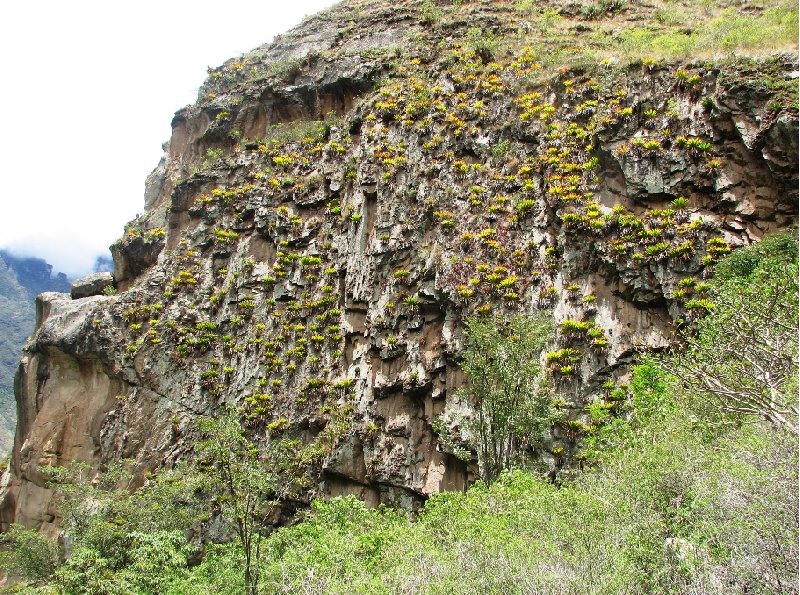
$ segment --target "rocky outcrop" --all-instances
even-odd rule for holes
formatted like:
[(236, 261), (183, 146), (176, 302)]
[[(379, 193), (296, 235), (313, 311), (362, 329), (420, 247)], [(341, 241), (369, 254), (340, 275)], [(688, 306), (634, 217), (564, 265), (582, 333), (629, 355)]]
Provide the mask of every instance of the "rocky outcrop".
[(72, 299), (79, 299), (101, 294), (109, 288), (113, 288), (113, 275), (109, 272), (97, 272), (77, 280), (72, 283), (70, 295), (71, 294)]
[(535, 53), (525, 45), (502, 52), (459, 41), (459, 27), (511, 32), (515, 21), (492, 3), (476, 3), (442, 49), (411, 2), (392, 9), (375, 2), (361, 12), (344, 5), (308, 21), (290, 35), (211, 71), (196, 104), (177, 113), (164, 157), (147, 182), (145, 214), (131, 224), (113, 249), (118, 295), (82, 298), (46, 294), (39, 299), (40, 320), (18, 375), (19, 429), (1, 511), (3, 521), (48, 526), (56, 517), (39, 467), (79, 459), (99, 468), (119, 458), (133, 459), (139, 476), (191, 455), (196, 419), (230, 403), (243, 407), (243, 420), (256, 442), (286, 434), (310, 440), (336, 411), (353, 421), (321, 471), (318, 493), (343, 494), (413, 508), (437, 490), (465, 488), (475, 471), (443, 446), (431, 423), (437, 416), (466, 414), (455, 393), (464, 383), (459, 364), (464, 317), (502, 315), (552, 307), (559, 331), (545, 359), (566, 418), (534, 453), (556, 473), (572, 464), (577, 442), (590, 425), (584, 409), (591, 400), (615, 409), (635, 349), (662, 349), (673, 342), (676, 325), (708, 308), (705, 280), (721, 255), (797, 221), (797, 111), (778, 85), (763, 85), (764, 79), (786, 82), (797, 68), (794, 56), (728, 63), (581, 67), (545, 73)]
[(35, 296), (44, 291), (69, 291), (70, 281), (63, 273), (53, 275), (52, 266), (40, 258), (16, 256), (4, 250), (0, 250), (0, 451), (5, 455), (11, 452), (16, 424), (16, 406), (14, 394), (14, 378), (22, 349), (35, 327)]
[(44, 293), (37, 298), (37, 339), (42, 347), (29, 348), (21, 361), (15, 384), (16, 394), (27, 398), (17, 400), (18, 429), (14, 449), (14, 473), (9, 484), (3, 521), (22, 520), (29, 524), (45, 526), (53, 522), (56, 514), (51, 502), (52, 492), (46, 488), (42, 466), (61, 465), (71, 461), (92, 461), (99, 446), (99, 434), (108, 413), (114, 408), (116, 395), (125, 394), (125, 382), (105, 370), (100, 351), (87, 343), (87, 326), (92, 325), (89, 316), (109, 298), (93, 297), (72, 301), (68, 294)]

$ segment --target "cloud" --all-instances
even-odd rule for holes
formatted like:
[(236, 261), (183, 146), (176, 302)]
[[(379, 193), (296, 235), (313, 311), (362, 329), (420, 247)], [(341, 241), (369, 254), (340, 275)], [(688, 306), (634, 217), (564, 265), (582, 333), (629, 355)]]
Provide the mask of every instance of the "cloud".
[[(9, 92), (0, 94), (0, 110), (4, 115), (4, 136), (8, 141), (0, 145), (0, 161), (3, 165), (2, 212), (0, 219), (0, 245), (20, 254), (45, 258), (59, 271), (75, 275), (91, 271), (96, 256), (106, 252), (108, 246), (123, 233), (124, 224), (143, 209), (144, 180), (161, 158), (161, 145), (169, 138), (171, 115), (184, 104), (193, 103), (208, 68), (268, 41), (309, 14), (332, 4), (332, 0), (298, 0), (282, 5), (261, 0), (229, 0), (224, 7), (210, 0), (145, 0), (135, 3), (113, 3), (89, 0), (77, 3), (48, 1), (43, 3), (12, 2), (3, 13), (6, 26), (0, 39), (0, 60)], [(213, 24), (213, 35), (207, 34)]]
[(74, 236), (56, 233), (50, 233), (35, 237), (21, 238), (13, 242), (3, 244), (1, 247), (20, 257), (36, 257), (44, 259), (53, 266), (53, 275), (61, 271), (71, 278), (78, 278), (92, 272), (97, 257), (101, 255), (108, 256), (108, 251), (106, 247), (100, 247), (92, 243)]

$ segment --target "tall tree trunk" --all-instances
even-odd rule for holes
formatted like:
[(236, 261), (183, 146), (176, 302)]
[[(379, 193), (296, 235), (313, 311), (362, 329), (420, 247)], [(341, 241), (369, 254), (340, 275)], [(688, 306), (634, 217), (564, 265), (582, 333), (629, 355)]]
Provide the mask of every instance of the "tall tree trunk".
[(254, 579), (252, 572), (251, 563), (251, 559), (250, 555), (247, 550), (245, 553), (245, 567), (244, 571), (245, 587), (245, 591), (246, 595), (257, 595), (257, 585)]

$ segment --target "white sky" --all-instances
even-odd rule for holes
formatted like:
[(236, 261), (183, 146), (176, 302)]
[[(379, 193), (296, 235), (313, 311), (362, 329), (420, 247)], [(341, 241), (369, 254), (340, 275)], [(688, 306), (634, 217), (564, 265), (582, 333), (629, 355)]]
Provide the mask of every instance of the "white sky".
[(105, 254), (108, 246), (121, 235), (125, 223), (143, 210), (144, 180), (162, 156), (161, 144), (169, 139), (172, 114), (194, 100), (208, 68), (267, 42), (301, 21), (303, 17), (333, 4), (333, 0), (214, 0), (140, 0), (136, 2), (85, 0), (19, 0), (5, 3), (0, 24), (0, 118), (3, 141), (0, 145), (0, 248), (47, 259), (55, 269), (73, 276), (88, 273), (98, 254)]

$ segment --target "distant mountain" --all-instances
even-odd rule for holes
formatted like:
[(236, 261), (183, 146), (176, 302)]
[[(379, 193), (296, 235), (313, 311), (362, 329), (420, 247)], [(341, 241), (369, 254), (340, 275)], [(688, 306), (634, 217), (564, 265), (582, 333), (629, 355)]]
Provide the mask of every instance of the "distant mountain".
[(0, 258), (8, 268), (12, 270), (21, 286), (26, 289), (29, 297), (33, 298), (40, 293), (47, 291), (70, 292), (71, 281), (63, 272), (53, 275), (52, 266), (43, 259), (34, 257), (22, 257), (16, 256), (5, 250), (0, 250)]
[(43, 259), (27, 257), (17, 257), (4, 250), (0, 250), (0, 453), (8, 452), (12, 448), (16, 421), (16, 408), (13, 387), (14, 377), (25, 341), (35, 328), (35, 296), (44, 291), (53, 291), (66, 292), (70, 290), (71, 280), (62, 273), (52, 274), (52, 266)]
[(101, 255), (96, 258), (93, 270), (94, 273), (101, 272), (113, 272), (114, 268), (113, 260), (110, 255), (106, 256)]

